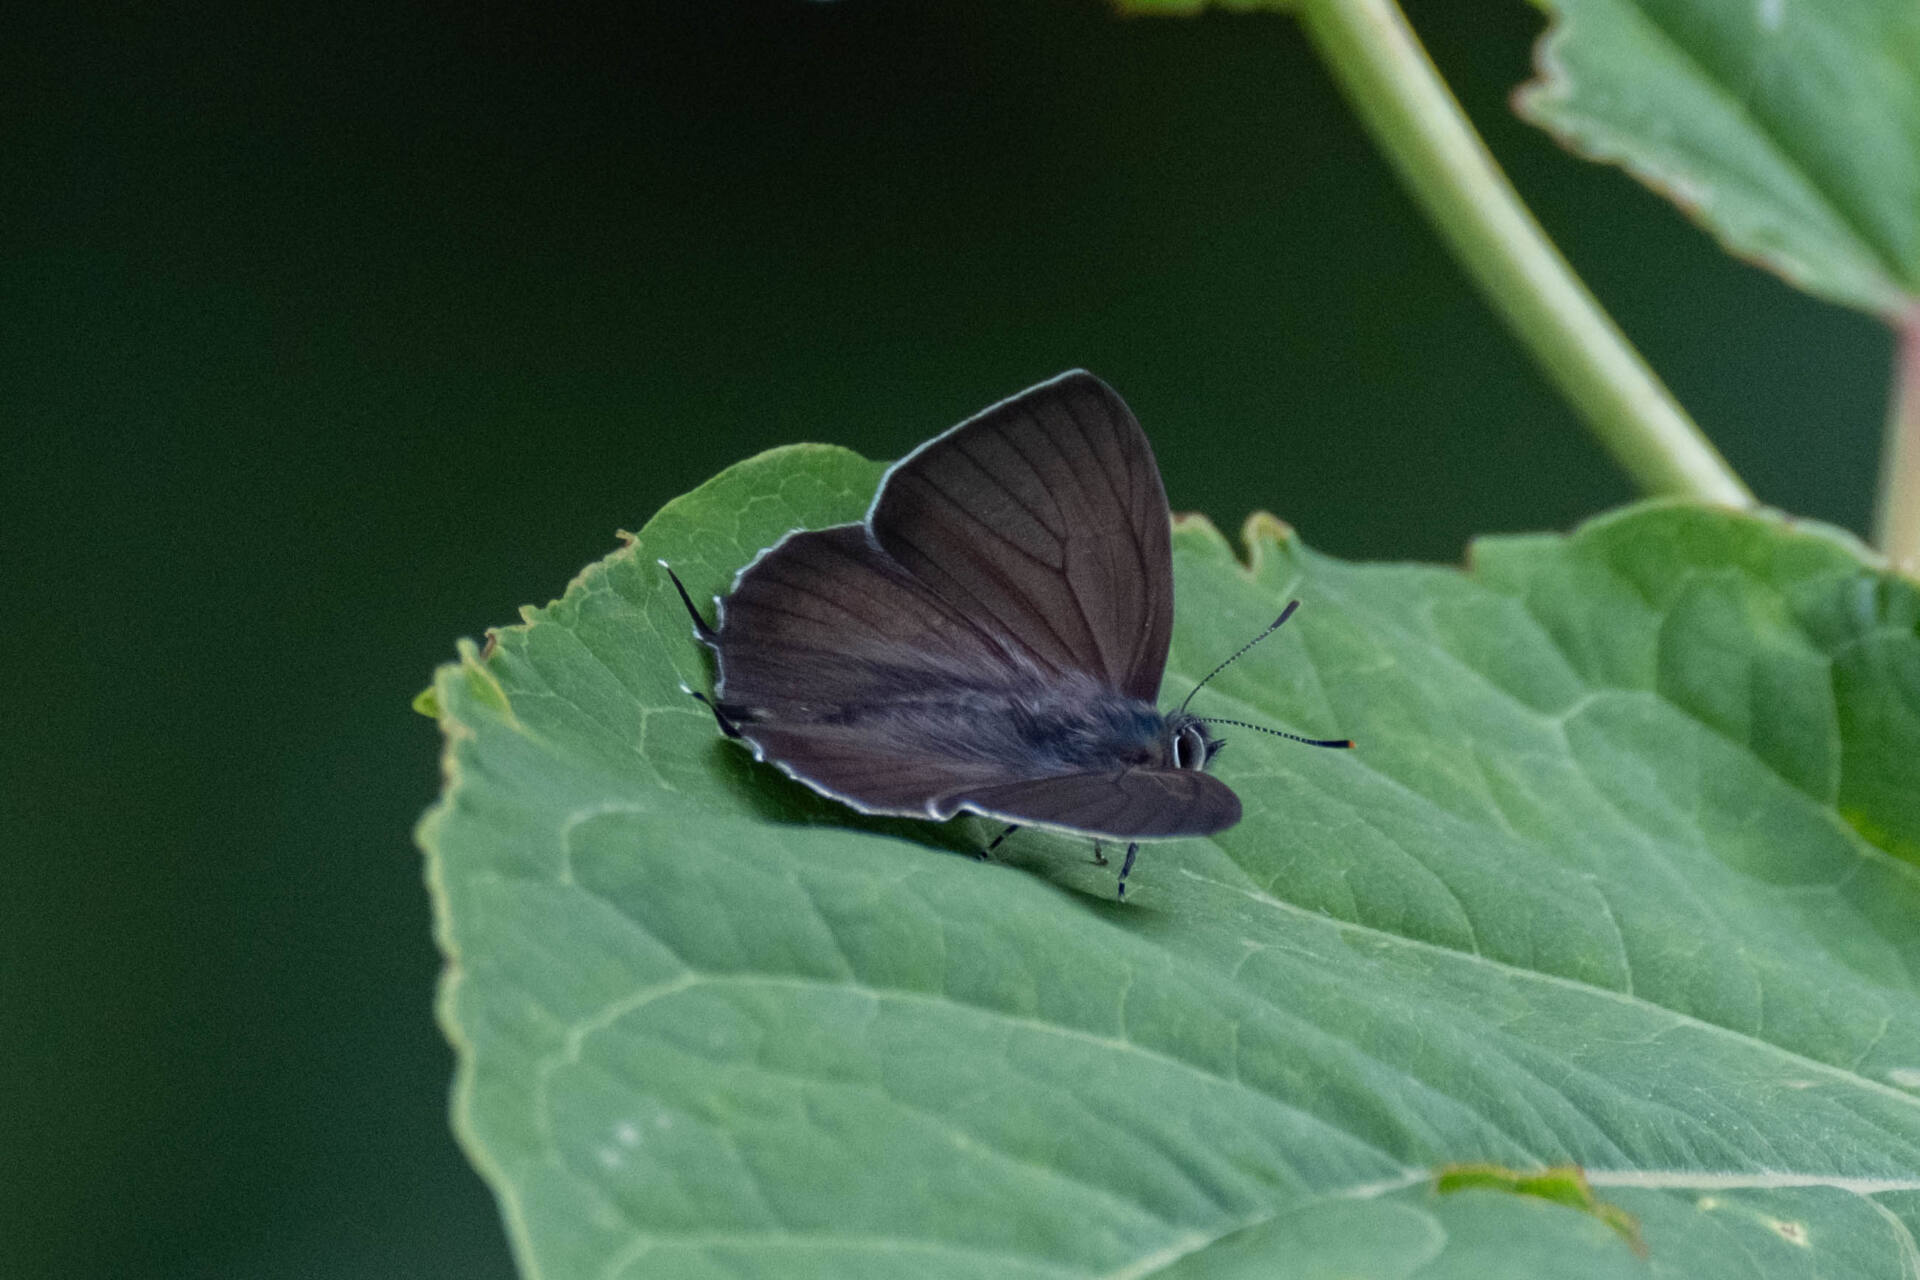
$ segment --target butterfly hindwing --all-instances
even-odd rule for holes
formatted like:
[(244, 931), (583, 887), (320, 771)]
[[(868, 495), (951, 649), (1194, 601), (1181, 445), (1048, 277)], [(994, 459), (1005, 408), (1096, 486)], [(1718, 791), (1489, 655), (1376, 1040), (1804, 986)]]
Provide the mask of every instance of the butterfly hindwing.
[(1050, 826), (1097, 837), (1133, 840), (1209, 835), (1235, 825), (1241, 817), (1241, 803), (1230, 787), (1201, 771), (1166, 768), (1137, 768), (1000, 782), (952, 793), (942, 803), (1014, 823)]
[(1017, 774), (1007, 766), (989, 761), (971, 760), (933, 749), (934, 743), (924, 741), (906, 746), (874, 735), (861, 726), (812, 723), (741, 725), (740, 730), (763, 756), (792, 777), (863, 812), (935, 819), (951, 817), (955, 808), (940, 806), (943, 795), (1001, 785)]
[(997, 685), (1013, 679), (1019, 666), (1004, 649), (922, 585), (870, 541), (863, 526), (849, 525), (788, 535), (745, 570), (722, 605), (719, 635), (721, 699), (778, 717), (809, 714), (809, 709), (866, 704), (904, 697), (956, 681)]
[(786, 772), (863, 811), (945, 820), (964, 810), (1012, 823), (1057, 828), (1102, 838), (1141, 840), (1212, 834), (1235, 824), (1242, 814), (1239, 799), (1224, 783), (1199, 771), (1164, 768), (1135, 768), (1061, 774), (1022, 775), (1014, 765), (989, 760), (971, 759), (874, 736), (854, 726), (789, 724), (743, 728), (749, 739)]

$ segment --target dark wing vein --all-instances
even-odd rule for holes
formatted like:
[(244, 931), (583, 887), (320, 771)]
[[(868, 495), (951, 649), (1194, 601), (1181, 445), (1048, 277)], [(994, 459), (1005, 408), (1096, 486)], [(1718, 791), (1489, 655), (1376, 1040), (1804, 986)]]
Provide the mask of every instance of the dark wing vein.
[[(1063, 666), (1027, 642), (1034, 625), (1045, 631), (1062, 654), (1075, 654), (1076, 645), (1060, 631), (1047, 611), (1037, 606), (1009, 574), (1007, 567), (982, 557), (975, 569), (997, 587), (1004, 600), (1021, 608), (1024, 617), (1008, 618), (1000, 606), (976, 593), (965, 583), (950, 577), (943, 579), (941, 595), (960, 594), (994, 625), (984, 629), (1022, 644), (1041, 666), (1058, 670)], [(943, 489), (929, 476), (923, 480), (929, 492), (939, 497), (959, 520), (975, 528), (1043, 572), (1053, 572), (1055, 567), (1004, 535), (969, 510), (961, 500)], [(900, 544), (912, 550), (925, 564), (939, 564), (939, 558), (913, 535), (903, 532), (896, 535)]]
[[(1119, 670), (1108, 658), (1101, 628), (1089, 614), (1081, 592), (1066, 571), (1072, 533), (1070, 528), (1056, 529), (1046, 521), (1039, 521), (1060, 543), (1062, 563), (1059, 567), (1068, 595), (1080, 617), (1089, 641), (1098, 655), (1100, 667), (1110, 681), (1116, 683)], [(1040, 426), (1039, 434), (1053, 449), (1056, 456), (1063, 464), (1062, 471), (1070, 477), (1083, 500), (1087, 495), (1081, 486), (1078, 473), (1043, 422), (1036, 413), (1033, 418)], [(1040, 470), (1015, 436), (1003, 428), (996, 433), (1006, 442), (1010, 451), (1020, 458), (1044, 490), (1048, 488)], [(1057, 520), (1061, 514), (1061, 504), (1056, 497), (1054, 515)]]

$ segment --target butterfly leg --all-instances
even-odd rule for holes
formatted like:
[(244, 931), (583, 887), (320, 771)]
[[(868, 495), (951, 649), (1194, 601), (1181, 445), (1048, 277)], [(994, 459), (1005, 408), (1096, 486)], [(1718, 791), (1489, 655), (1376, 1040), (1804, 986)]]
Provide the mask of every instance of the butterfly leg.
[(1100, 866), (1104, 866), (1108, 865), (1108, 860), (1102, 852), (1102, 841), (1098, 839), (1093, 840), (1094, 848), (1094, 855), (1092, 861), (1093, 865)]
[(1021, 829), (1020, 824), (1010, 824), (986, 846), (985, 850), (976, 856), (981, 860), (990, 860), (990, 856), (997, 847), (1008, 837)]
[(1130, 842), (1128, 848), (1118, 880), (1117, 897), (1124, 901), (1127, 876), (1131, 872), (1139, 846), (1138, 842)]

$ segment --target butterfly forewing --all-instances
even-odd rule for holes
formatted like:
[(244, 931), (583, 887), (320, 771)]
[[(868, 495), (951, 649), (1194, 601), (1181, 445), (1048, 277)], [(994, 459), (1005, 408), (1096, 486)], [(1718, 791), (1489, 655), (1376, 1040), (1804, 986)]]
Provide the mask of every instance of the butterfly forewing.
[(890, 556), (988, 634), (1005, 637), (1045, 671), (1085, 673), (1132, 697), (1153, 701), (1163, 673), (1172, 625), (1170, 512), (1146, 434), (1117, 394), (1092, 375), (1074, 371), (987, 410), (920, 448), (891, 471), (869, 517), (874, 539)]

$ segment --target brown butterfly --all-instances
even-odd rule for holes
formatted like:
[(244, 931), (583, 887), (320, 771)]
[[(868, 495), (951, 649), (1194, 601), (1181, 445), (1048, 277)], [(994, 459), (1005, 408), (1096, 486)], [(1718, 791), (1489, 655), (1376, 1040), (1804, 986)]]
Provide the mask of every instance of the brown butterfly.
[[(1102, 840), (1127, 841), (1119, 897), (1142, 840), (1213, 834), (1240, 820), (1241, 802), (1228, 786), (1203, 771), (1223, 746), (1185, 706), (1164, 714), (1156, 706), (1174, 620), (1169, 508), (1153, 451), (1121, 397), (1092, 374), (1074, 370), (997, 404), (919, 447), (887, 472), (864, 522), (789, 534), (741, 570), (710, 627), (669, 568), (699, 637), (719, 658), (713, 709), (723, 731), (807, 786), (864, 813), (945, 820), (965, 810), (1011, 824), (988, 849), (1025, 824), (1094, 837), (1097, 864)], [(1244, 724), (1318, 747), (1352, 746)], [(1284, 623), (1298, 602), (1207, 678)]]

